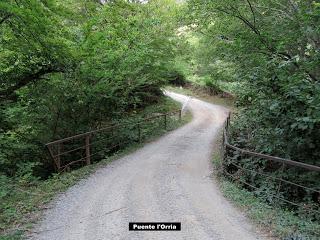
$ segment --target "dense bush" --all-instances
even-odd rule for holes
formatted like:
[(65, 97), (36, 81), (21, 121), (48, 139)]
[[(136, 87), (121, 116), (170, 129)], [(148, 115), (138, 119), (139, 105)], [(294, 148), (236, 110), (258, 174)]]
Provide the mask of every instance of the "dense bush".
[(28, 174), (36, 171), (36, 175), (44, 177), (52, 170), (44, 146), (46, 142), (96, 128), (120, 118), (129, 112), (156, 102), (163, 96), (160, 88), (167, 82), (167, 72), (173, 72), (171, 61), (175, 54), (175, 35), (177, 7), (174, 1), (152, 1), (146, 4), (123, 0), (111, 1), (103, 5), (98, 1), (22, 0), (18, 1), (6, 0), (0, 3), (0, 109), (0, 173), (10, 176)]
[[(235, 89), (238, 97), (237, 105), (241, 110), (235, 121), (232, 138), (233, 144), (252, 150), (316, 165), (319, 165), (320, 151), (320, 61), (319, 39), (320, 35), (320, 5), (315, 1), (268, 1), (264, 0), (252, 1), (228, 1), (189, 0), (190, 21), (205, 42), (210, 42), (210, 46), (202, 51), (211, 58), (212, 68), (205, 68), (209, 71), (216, 72), (216, 62), (225, 67), (229, 71), (228, 77), (241, 83), (240, 87)], [(296, 169), (282, 169), (280, 165), (269, 165), (264, 162), (234, 156), (231, 160), (249, 168), (274, 174), (315, 188), (319, 188), (319, 174), (301, 172)], [(280, 188), (239, 171), (239, 174), (245, 175), (247, 181), (257, 185), (261, 194), (276, 193), (280, 192), (293, 200), (320, 202), (316, 197), (312, 201), (309, 195), (286, 186)], [(223, 79), (227, 75), (223, 74), (216, 77)]]

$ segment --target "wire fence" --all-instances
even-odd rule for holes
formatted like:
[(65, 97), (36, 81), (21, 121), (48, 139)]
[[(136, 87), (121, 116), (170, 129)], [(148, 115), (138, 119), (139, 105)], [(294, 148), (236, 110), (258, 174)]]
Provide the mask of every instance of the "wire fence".
[[(224, 161), (223, 174), (236, 182), (238, 182), (256, 191), (260, 191), (259, 185), (254, 181), (250, 181), (250, 184), (245, 178), (243, 173), (245, 173), (253, 179), (257, 176), (263, 177), (263, 181), (270, 183), (273, 182), (278, 182), (278, 191), (276, 194), (271, 192), (265, 194), (265, 198), (277, 199), (281, 202), (294, 206), (301, 212), (314, 214), (319, 216), (320, 212), (319, 208), (320, 202), (316, 200), (312, 204), (308, 203), (295, 202), (291, 199), (283, 194), (280, 194), (280, 188), (284, 186), (280, 184), (287, 185), (299, 189), (310, 196), (318, 196), (320, 200), (320, 190), (318, 185), (316, 189), (312, 187), (306, 186), (304, 184), (298, 183), (282, 178), (282, 176), (275, 176), (268, 174), (262, 170), (258, 171), (242, 166), (241, 161), (236, 162), (235, 158), (231, 160)], [(262, 159), (271, 162), (281, 163), (281, 168), (283, 173), (284, 167), (301, 169), (305, 171), (313, 172), (318, 174), (320, 171), (320, 167), (296, 161), (267, 155), (250, 151), (234, 146), (229, 143), (230, 113), (224, 125), (223, 140), (223, 154), (225, 159), (236, 156), (248, 156), (254, 159)]]
[(69, 171), (72, 166), (82, 166), (91, 164), (91, 162), (100, 160), (109, 154), (117, 151), (124, 147), (133, 143), (138, 143), (143, 141), (147, 138), (175, 128), (178, 123), (182, 120), (182, 111), (177, 111), (155, 115), (131, 122), (126, 122), (91, 131), (51, 142), (46, 144), (57, 172)]

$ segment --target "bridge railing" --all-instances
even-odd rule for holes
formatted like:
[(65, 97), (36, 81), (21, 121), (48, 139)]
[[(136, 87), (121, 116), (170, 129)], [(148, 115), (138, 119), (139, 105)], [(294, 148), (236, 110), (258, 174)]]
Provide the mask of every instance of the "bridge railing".
[(91, 164), (94, 158), (98, 160), (105, 157), (109, 153), (114, 152), (128, 144), (135, 142), (142, 142), (147, 135), (151, 135), (151, 132), (163, 130), (164, 131), (170, 130), (172, 127), (171, 125), (178, 120), (181, 121), (182, 113), (180, 110), (171, 112), (158, 114), (144, 118), (138, 121), (122, 123), (109, 126), (99, 129), (83, 133), (65, 138), (50, 142), (46, 144), (54, 164), (54, 166), (57, 172), (61, 172), (70, 170), (70, 167), (75, 165), (79, 166)]
[[(239, 171), (244, 172), (251, 176), (260, 176), (264, 178), (266, 182), (275, 181), (279, 182), (278, 194), (272, 194), (268, 193), (268, 198), (275, 198), (281, 201), (299, 208), (301, 212), (301, 208), (305, 213), (312, 213), (317, 215), (320, 213), (319, 209), (320, 203), (320, 183), (317, 189), (306, 186), (300, 183), (293, 182), (282, 178), (274, 176), (265, 172), (258, 171), (244, 167), (241, 161), (237, 162), (233, 161), (224, 162), (224, 164), (228, 166), (232, 166), (234, 170), (231, 173), (227, 171), (226, 166), (223, 167), (223, 174), (228, 177), (237, 182), (241, 183), (245, 185), (253, 190), (259, 190), (259, 186), (253, 185), (255, 184), (251, 182), (249, 183), (244, 179), (239, 176)], [(282, 164), (282, 172), (286, 166), (289, 168), (301, 168), (299, 169), (310, 171), (316, 174), (319, 174), (320, 170), (319, 166), (312, 165), (300, 162), (264, 154), (250, 151), (240, 148), (230, 144), (229, 139), (230, 117), (230, 113), (224, 125), (223, 138), (223, 156), (225, 160), (227, 156), (234, 155), (235, 153), (241, 156), (248, 156), (254, 158), (261, 159)], [(312, 206), (312, 207), (307, 204), (303, 204), (296, 202), (290, 200), (284, 196), (279, 194), (281, 184), (293, 186), (300, 189), (306, 193), (316, 195), (319, 202), (315, 202), (316, 207)]]

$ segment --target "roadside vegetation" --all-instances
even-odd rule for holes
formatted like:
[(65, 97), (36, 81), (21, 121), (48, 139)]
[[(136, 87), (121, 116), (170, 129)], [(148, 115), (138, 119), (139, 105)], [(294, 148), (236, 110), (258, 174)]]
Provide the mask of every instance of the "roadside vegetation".
[[(224, 173), (224, 169), (229, 159), (223, 159), (221, 152), (221, 148), (222, 142), (218, 142), (215, 146), (213, 158), (213, 163), (215, 172), (215, 176), (219, 182), (220, 189), (226, 198), (232, 201), (233, 204), (244, 212), (259, 228), (263, 235), (277, 239), (290, 240), (315, 240), (319, 238), (320, 234), (320, 224), (316, 221), (314, 221), (306, 216), (298, 215), (295, 211), (278, 203), (271, 204), (266, 201), (266, 197), (264, 194), (250, 191), (252, 189), (246, 189), (241, 182), (236, 182), (229, 178)], [(211, 95), (204, 89), (198, 90), (202, 88), (193, 88), (189, 86), (179, 87), (173, 86), (169, 86), (165, 89), (179, 93), (199, 98), (205, 101), (224, 106), (230, 109), (234, 113), (240, 111), (234, 105), (234, 99), (226, 98), (222, 98), (221, 96)]]
[[(320, 8), (318, 1), (267, 1), (263, 0), (253, 1), (228, 1), (188, 0), (185, 21), (189, 23), (181, 32), (181, 36), (185, 39), (187, 51), (180, 59), (180, 67), (185, 70), (187, 80), (211, 88), (212, 92), (223, 95), (223, 91), (235, 96), (235, 104), (237, 111), (233, 113), (229, 139), (232, 145), (249, 150), (319, 166), (320, 154), (319, 150), (320, 118), (320, 70), (319, 66)], [(285, 239), (318, 239), (320, 235), (319, 231), (320, 189), (320, 173), (285, 166), (257, 158), (243, 156), (235, 151), (229, 151), (224, 163), (224, 170), (234, 177), (255, 187), (238, 182), (237, 186), (243, 188), (234, 195), (246, 192), (264, 201), (267, 205), (290, 212), (292, 220), (286, 218), (287, 214), (283, 212), (283, 217), (291, 223), (295, 221), (297, 229), (292, 228), (286, 235), (284, 231), (279, 235)], [(259, 174), (245, 171), (241, 168), (249, 169), (256, 172), (284, 179), (313, 189), (319, 192), (312, 191), (288, 184), (280, 184), (276, 181), (267, 180)], [(272, 196), (278, 196), (299, 206), (282, 201)], [(276, 228), (281, 228), (281, 222), (273, 221)], [(242, 168), (236, 167), (232, 164), (236, 164)], [(246, 200), (242, 197), (239, 202)]]
[(56, 0), (42, 1), (37, 0), (19, 1), (6, 0), (0, 3), (1, 34), (0, 45), (1, 50), (0, 77), (1, 81), (0, 90), (1, 110), (0, 125), (0, 160), (2, 176), (33, 176), (45, 178), (53, 171), (42, 146), (47, 142), (95, 129), (99, 126), (111, 123), (130, 113), (160, 101), (163, 97), (160, 87), (166, 83), (168, 73), (173, 71), (170, 63), (175, 54), (176, 6), (172, 1), (154, 1), (150, 4), (130, 3), (126, 1), (116, 1), (103, 5), (97, 1), (60, 1)]
[(226, 198), (232, 201), (233, 204), (244, 212), (260, 229), (266, 236), (284, 240), (315, 240), (319, 238), (320, 230), (320, 224), (312, 219), (299, 216), (295, 212), (288, 208), (284, 207), (279, 204), (275, 204), (271, 205), (267, 202), (265, 197), (245, 189), (240, 182), (235, 182), (225, 176), (223, 168), (224, 168), (224, 160), (218, 148), (213, 157), (213, 162), (220, 189)]
[[(54, 173), (47, 180), (35, 179), (31, 180), (28, 178), (23, 179), (19, 177), (2, 179), (1, 183), (0, 208), (0, 229), (1, 233), (0, 240), (18, 240), (24, 238), (32, 229), (33, 224), (41, 217), (42, 210), (51, 207), (47, 204), (55, 197), (91, 174), (97, 169), (105, 166), (111, 162), (137, 149), (147, 142), (151, 141), (164, 134), (169, 130), (175, 129), (187, 123), (191, 119), (191, 115), (187, 111), (180, 122), (178, 118), (167, 119), (167, 130), (164, 129), (162, 118), (158, 120), (159, 126), (155, 127), (155, 121), (152, 125), (146, 124), (143, 127), (143, 142), (134, 142), (126, 145), (116, 151), (109, 154), (90, 165), (75, 169), (70, 172), (60, 173), (62, 174)], [(159, 103), (147, 107), (143, 110), (127, 117), (127, 121), (134, 122), (144, 117), (160, 113), (178, 111), (181, 109), (181, 105), (172, 100), (165, 98)], [(137, 132), (131, 134), (137, 135)]]
[(201, 37), (197, 40), (200, 57), (196, 57), (197, 62), (205, 61), (196, 65), (196, 73), (202, 73), (204, 79), (210, 76), (210, 84), (217, 82), (231, 83), (231, 85), (240, 84), (240, 86), (233, 89), (237, 96), (237, 106), (241, 109), (241, 113), (235, 122), (237, 130), (234, 134), (234, 143), (247, 148), (312, 164), (317, 164), (320, 156), (318, 145), (319, 145), (320, 114), (319, 83), (320, 73), (319, 66), (319, 23), (320, 5), (315, 1), (217, 1), (193, 0), (189, 2), (190, 23), (189, 32)]
[[(95, 169), (97, 166), (88, 166), (70, 173), (57, 175), (44, 144), (51, 141), (96, 129), (102, 126), (128, 121), (133, 121), (152, 115), (181, 108), (164, 97), (160, 88), (167, 84), (169, 75), (174, 76), (176, 71), (173, 62), (177, 53), (178, 39), (176, 33), (179, 23), (179, 5), (173, 0), (155, 0), (145, 4), (136, 1), (60, 0), (5, 0), (0, 2), (0, 225), (1, 239), (17, 239), (37, 217), (40, 208), (46, 204), (54, 195), (72, 185)], [(146, 140), (164, 133), (163, 129), (159, 132), (146, 124), (143, 134)], [(117, 149), (105, 155), (106, 159), (124, 149)], [(177, 127), (180, 123), (171, 121), (170, 129)], [(128, 134), (124, 128), (121, 133)]]
[[(202, 37), (200, 42), (207, 42), (201, 47), (203, 59), (209, 59), (200, 66), (210, 73), (217, 74), (219, 67), (213, 67), (218, 63), (224, 69), (219, 76), (211, 75), (211, 81), (238, 82), (241, 86), (234, 89), (237, 99), (236, 104), (241, 111), (236, 117), (233, 124), (232, 141), (237, 146), (281, 157), (288, 158), (315, 165), (319, 164), (320, 103), (319, 66), (319, 20), (320, 6), (316, 1), (217, 1), (195, 0), (189, 2), (192, 30)], [(309, 175), (305, 173), (305, 180), (311, 183), (311, 187), (319, 188), (319, 178), (313, 174)], [(256, 163), (253, 167), (265, 171), (277, 171), (277, 167), (271, 169), (264, 165), (258, 167)], [(297, 172), (290, 171), (290, 175), (294, 178)], [(281, 191), (291, 191), (288, 188)]]
[[(190, 0), (186, 1), (164, 0), (139, 1), (119, 0), (105, 1), (93, 0), (1, 0), (0, 5), (0, 214), (0, 227), (2, 232), (20, 235), (19, 231), (24, 230), (29, 214), (52, 198), (55, 193), (62, 191), (95, 168), (91, 166), (63, 175), (56, 175), (50, 158), (44, 146), (48, 142), (99, 128), (103, 126), (138, 118), (147, 113), (158, 113), (172, 108), (161, 108), (168, 104), (161, 90), (169, 84), (174, 85), (176, 91), (196, 92), (196, 96), (216, 95), (215, 101), (224, 105), (235, 104), (237, 110), (233, 115), (229, 141), (237, 147), (319, 166), (320, 147), (320, 2), (312, 0), (220, 0)], [(320, 193), (267, 181), (260, 177), (230, 166), (234, 163), (257, 172), (279, 177), (320, 191), (320, 173), (309, 172), (242, 156), (236, 152), (229, 152), (224, 164), (225, 171), (257, 187), (252, 189), (238, 183), (239, 189), (226, 182), (227, 195), (235, 191), (234, 199), (256, 206), (260, 203), (242, 198), (246, 196), (250, 199), (252, 195), (265, 200), (266, 206), (275, 206), (292, 214), (292, 221), (284, 217), (287, 221), (297, 223), (296, 231), (289, 230), (286, 239), (308, 239), (309, 230), (319, 224), (320, 216), (314, 212), (320, 211)], [(276, 195), (303, 205), (303, 208), (279, 202), (269, 195)], [(37, 192), (49, 191), (48, 195), (38, 197)], [(61, 186), (55, 182), (62, 178), (66, 183)], [(279, 230), (280, 236), (285, 236), (286, 230)], [(276, 227), (283, 224), (275, 220)], [(155, 133), (150, 129), (145, 134)]]

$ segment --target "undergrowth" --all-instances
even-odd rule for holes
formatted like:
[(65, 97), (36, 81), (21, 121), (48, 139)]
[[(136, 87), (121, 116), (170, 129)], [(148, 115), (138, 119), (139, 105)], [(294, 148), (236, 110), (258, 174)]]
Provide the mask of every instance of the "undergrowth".
[[(46, 209), (49, 202), (59, 194), (63, 192), (81, 180), (87, 177), (99, 168), (104, 166), (113, 161), (135, 150), (143, 145), (143, 143), (133, 143), (107, 157), (102, 160), (91, 165), (87, 166), (62, 174), (54, 174), (46, 180), (42, 180), (36, 179), (30, 176), (25, 176), (24, 180), (4, 177), (0, 175), (0, 240), (19, 240), (24, 238), (27, 234), (31, 232), (33, 224), (40, 219), (42, 210)], [(148, 107), (139, 113), (134, 113), (135, 117), (151, 115), (155, 113), (175, 111), (180, 109), (181, 105), (174, 101), (167, 98), (158, 104)], [(149, 131), (146, 128), (144, 142), (152, 141), (161, 135), (167, 133), (162, 129)], [(188, 112), (182, 119), (182, 121), (173, 121), (170, 126), (170, 130), (175, 129), (191, 120), (191, 116)], [(147, 128), (152, 126), (146, 125)]]
[(230, 180), (223, 176), (222, 171), (222, 160), (220, 154), (215, 154), (213, 158), (213, 163), (218, 174), (220, 188), (225, 197), (232, 201), (234, 204), (245, 212), (247, 216), (266, 231), (273, 237), (284, 240), (315, 240), (320, 239), (320, 225), (305, 218), (299, 217), (293, 212), (287, 209), (269, 205), (265, 201), (265, 200), (255, 195), (254, 193), (242, 188), (237, 183)]

